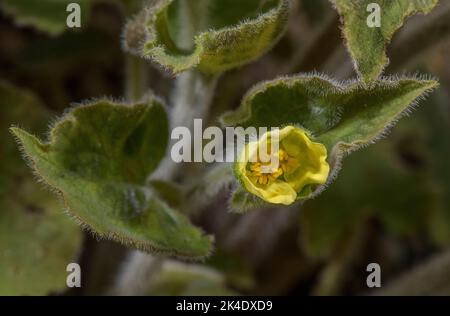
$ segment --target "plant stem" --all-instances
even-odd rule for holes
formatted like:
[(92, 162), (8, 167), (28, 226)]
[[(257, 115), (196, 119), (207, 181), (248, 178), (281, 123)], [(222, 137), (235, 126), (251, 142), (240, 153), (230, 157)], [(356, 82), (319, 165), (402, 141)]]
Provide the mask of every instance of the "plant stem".
[(136, 295), (144, 295), (148, 290), (155, 276), (160, 269), (164, 261), (164, 258), (151, 255), (137, 251), (132, 251), (127, 260), (122, 268), (124, 270), (120, 274), (113, 289), (110, 294), (117, 295), (131, 296)]
[[(208, 80), (199, 73), (189, 72), (180, 76), (177, 80), (174, 92), (174, 107), (171, 112), (170, 127), (184, 126), (188, 127), (192, 134), (193, 126), (193, 119), (198, 118), (206, 119), (209, 107), (217, 80), (216, 79)], [(156, 259), (154, 256), (136, 251), (130, 253), (129, 258), (122, 271), (115, 286), (117, 288), (112, 292), (124, 295), (142, 295), (150, 285), (154, 275), (162, 265), (164, 260), (163, 258)], [(156, 172), (152, 175), (151, 179), (156, 179), (171, 180), (175, 178), (182, 165), (174, 162), (168, 154)]]
[[(173, 106), (170, 112), (170, 125), (171, 129), (180, 126), (187, 127), (193, 136), (194, 119), (207, 119), (209, 112), (209, 108), (213, 98), (216, 85), (218, 81), (218, 77), (208, 77), (194, 70), (182, 74), (177, 77), (171, 100)], [(154, 256), (136, 251), (132, 251), (117, 280), (113, 292), (125, 295), (142, 295), (150, 286), (151, 280), (164, 263), (164, 258), (160, 257), (158, 259)], [(183, 26), (179, 35), (180, 37), (177, 43), (180, 47), (188, 49), (192, 43), (194, 36), (194, 24), (200, 22), (195, 20), (194, 14), (196, 10), (188, 5), (193, 5), (193, 2), (182, 2), (182, 8), (180, 11), (180, 16)], [(145, 82), (139, 70), (142, 70), (137, 61), (129, 59), (129, 68), (127, 89), (130, 98), (135, 98), (140, 95), (142, 86)], [(155, 179), (171, 181), (175, 179), (183, 165), (175, 163), (171, 158), (169, 152), (163, 160), (157, 170), (153, 173), (149, 179)]]
[(147, 71), (145, 61), (141, 58), (132, 55), (127, 53), (126, 60), (126, 97), (128, 101), (133, 102), (138, 102), (144, 95), (146, 91), (148, 82)]
[[(217, 81), (217, 78), (207, 78), (196, 72), (188, 72), (178, 77), (175, 87), (173, 101), (175, 105), (171, 111), (170, 120), (171, 128), (182, 126), (188, 127), (192, 134), (193, 126), (193, 119), (198, 118), (204, 119), (207, 117), (210, 104)], [(130, 253), (129, 258), (118, 278), (114, 292), (123, 295), (142, 295), (150, 285), (152, 277), (159, 269), (163, 263), (164, 259), (160, 257), (158, 265), (155, 265), (155, 256), (135, 251)], [(151, 179), (172, 180), (176, 177), (182, 165), (174, 162), (168, 154), (156, 172), (152, 174)]]
[[(212, 101), (217, 81), (217, 77), (206, 77), (200, 73), (194, 71), (190, 71), (179, 76), (176, 81), (172, 102), (175, 106), (171, 109), (170, 122), (171, 129), (178, 127), (187, 127), (190, 131), (192, 136), (194, 136), (194, 119), (201, 119), (205, 121), (208, 118), (210, 105)], [(151, 179), (170, 180), (175, 178), (183, 164), (178, 164), (173, 161), (169, 153), (162, 162), (160, 166), (152, 176)], [(184, 141), (190, 142), (190, 139), (183, 138)]]

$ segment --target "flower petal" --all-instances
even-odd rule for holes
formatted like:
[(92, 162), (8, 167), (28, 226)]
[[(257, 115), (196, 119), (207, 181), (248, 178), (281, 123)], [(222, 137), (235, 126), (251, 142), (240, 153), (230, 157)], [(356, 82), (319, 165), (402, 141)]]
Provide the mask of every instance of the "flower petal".
[(324, 184), (327, 180), (330, 169), (328, 164), (326, 161), (327, 151), (324, 145), (312, 142), (306, 135), (307, 134), (297, 129), (288, 136), (282, 140), (282, 145), (289, 155), (294, 157), (300, 162), (297, 168), (291, 172), (285, 173), (285, 180), (293, 187), (295, 191), (299, 192), (306, 186), (310, 184)]
[(241, 179), (246, 189), (251, 193), (259, 197), (265, 201), (271, 203), (275, 204), (279, 204), (290, 205), (295, 202), (297, 198), (297, 194), (295, 190), (287, 183), (281, 180), (277, 180), (267, 185), (255, 185), (245, 174)]

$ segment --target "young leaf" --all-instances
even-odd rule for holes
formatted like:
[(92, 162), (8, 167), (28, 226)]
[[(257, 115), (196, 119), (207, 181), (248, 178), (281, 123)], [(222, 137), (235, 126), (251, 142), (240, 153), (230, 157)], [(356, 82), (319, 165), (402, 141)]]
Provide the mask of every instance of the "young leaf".
[(174, 73), (179, 73), (190, 69), (197, 68), (205, 74), (218, 74), (230, 69), (238, 67), (257, 59), (267, 52), (280, 38), (287, 24), (290, 6), (290, 0), (271, 0), (267, 1), (255, 0), (197, 0), (193, 1), (171, 0), (162, 0), (147, 11), (147, 31), (142, 42), (144, 43), (140, 53), (145, 57), (149, 57)]
[[(347, 46), (354, 61), (357, 72), (364, 82), (372, 82), (378, 78), (389, 61), (386, 55), (386, 46), (390, 43), (393, 36), (398, 29), (402, 27), (405, 19), (410, 16), (419, 13), (427, 14), (436, 6), (439, 0), (398, 0), (394, 1), (384, 0), (380, 1), (366, 0), (331, 0), (339, 13), (343, 23), (343, 33), (345, 37)], [(370, 4), (374, 4), (379, 5), (380, 22), (379, 27), (375, 24), (371, 24), (371, 14), (377, 14), (376, 9), (371, 9)]]
[(33, 26), (40, 30), (48, 33), (52, 35), (57, 35), (64, 32), (68, 28), (67, 23), (67, 18), (70, 12), (67, 12), (67, 6), (71, 3), (76, 3), (80, 5), (82, 23), (85, 21), (89, 13), (89, 9), (92, 4), (93, 0), (79, 0), (75, 1), (71, 0), (42, 0), (38, 1), (32, 0), (3, 0), (3, 5), (0, 6), (4, 11), (14, 17), (19, 25)]
[(325, 145), (328, 152), (328, 161), (332, 169), (328, 183), (332, 180), (337, 171), (343, 153), (349, 152), (374, 141), (389, 129), (414, 103), (418, 99), (437, 86), (437, 82), (430, 80), (421, 80), (414, 78), (393, 79), (385, 78), (369, 86), (356, 82), (352, 82), (342, 85), (325, 78), (317, 76), (297, 76), (279, 79), (256, 86), (245, 96), (239, 109), (222, 117), (223, 124), (228, 126), (259, 127), (282, 127), (288, 125), (298, 125), (312, 133), (312, 140)]
[[(66, 265), (75, 260), (81, 243), (81, 230), (62, 213), (60, 203), (49, 193), (41, 189), (34, 182), (30, 173), (21, 161), (19, 152), (13, 140), (8, 133), (0, 133), (1, 152), (0, 159), (0, 295), (44, 295), (66, 289)], [(35, 132), (43, 131), (49, 118), (49, 114), (35, 96), (28, 92), (21, 90), (2, 82), (0, 86), (0, 127), (4, 132), (12, 123), (17, 123)]]
[(158, 251), (181, 257), (197, 258), (206, 256), (210, 250), (210, 240), (198, 229), (191, 225), (187, 218), (161, 201), (146, 182), (149, 175), (155, 169), (165, 153), (168, 140), (168, 123), (164, 107), (156, 100), (134, 105), (123, 105), (101, 100), (92, 104), (76, 107), (54, 125), (48, 142), (42, 142), (37, 138), (18, 128), (11, 129), (17, 137), (37, 174), (62, 195), (69, 212), (81, 223), (102, 237), (109, 238), (145, 251)]

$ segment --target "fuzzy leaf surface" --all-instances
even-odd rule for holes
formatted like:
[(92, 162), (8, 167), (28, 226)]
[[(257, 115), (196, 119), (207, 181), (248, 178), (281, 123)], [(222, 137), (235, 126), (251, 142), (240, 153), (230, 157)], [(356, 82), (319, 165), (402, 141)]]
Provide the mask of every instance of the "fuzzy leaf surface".
[[(386, 66), (389, 62), (386, 52), (386, 46), (390, 43), (393, 36), (397, 30), (401, 28), (406, 18), (412, 15), (419, 13), (427, 14), (436, 6), (439, 0), (398, 0), (394, 1), (386, 0), (331, 0), (341, 17), (343, 24), (342, 30), (345, 38), (348, 49), (355, 63), (357, 72), (364, 82), (371, 82), (377, 79), (381, 74)], [(367, 11), (369, 4), (377, 3), (380, 7), (380, 27), (368, 27), (368, 19), (372, 11)]]
[(329, 152), (338, 144), (348, 147), (357, 147), (369, 143), (383, 133), (420, 97), (437, 86), (437, 82), (432, 80), (422, 80), (414, 78), (392, 79), (386, 78), (369, 87), (363, 85), (357, 82), (352, 82), (342, 85), (325, 78), (317, 76), (296, 76), (274, 80), (258, 85), (245, 96), (240, 107), (236, 111), (225, 114), (222, 118), (223, 124), (227, 126), (260, 127), (281, 127), (289, 124), (301, 126), (312, 133), (316, 140), (326, 145)]
[[(282, 127), (288, 125), (297, 125), (311, 132), (313, 140), (326, 146), (328, 153), (328, 161), (332, 169), (329, 182), (332, 180), (338, 169), (343, 154), (354, 150), (371, 143), (382, 135), (425, 94), (437, 86), (437, 82), (430, 80), (422, 80), (415, 78), (392, 79), (386, 78), (369, 86), (356, 82), (351, 82), (344, 84), (339, 84), (329, 79), (318, 76), (298, 76), (279, 79), (261, 84), (252, 89), (244, 98), (240, 107), (236, 111), (225, 114), (222, 118), (222, 123), (227, 126), (260, 127)], [(244, 194), (238, 191), (231, 202), (237, 206), (251, 200)]]
[(61, 194), (70, 213), (86, 227), (102, 237), (110, 238), (141, 250), (161, 252), (180, 257), (197, 258), (205, 256), (210, 252), (210, 240), (198, 229), (191, 225), (187, 218), (163, 202), (146, 182), (148, 175), (154, 171), (165, 153), (168, 140), (168, 120), (163, 106), (156, 100), (133, 105), (115, 104), (105, 100), (74, 108), (53, 126), (48, 142), (44, 142), (24, 131), (16, 128), (12, 130), (19, 140), (34, 169), (47, 183)]
[(221, 73), (227, 70), (244, 65), (260, 57), (273, 47), (282, 35), (287, 24), (290, 6), (290, 0), (272, 0), (268, 1), (254, 0), (192, 0), (188, 1), (180, 0), (161, 0), (148, 11), (147, 24), (147, 33), (141, 53), (144, 57), (149, 57), (174, 73), (179, 73), (190, 69), (197, 68), (204, 73), (212, 75)]

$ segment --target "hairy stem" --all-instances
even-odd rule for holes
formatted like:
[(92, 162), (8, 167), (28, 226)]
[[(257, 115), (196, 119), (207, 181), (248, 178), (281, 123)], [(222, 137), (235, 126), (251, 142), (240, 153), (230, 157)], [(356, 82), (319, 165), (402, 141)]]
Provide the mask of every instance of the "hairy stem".
[[(199, 119), (206, 120), (208, 116), (210, 105), (212, 101), (217, 82), (217, 78), (208, 78), (198, 72), (190, 71), (179, 76), (176, 81), (172, 102), (175, 106), (171, 109), (170, 122), (171, 129), (178, 127), (187, 127), (190, 131), (192, 136), (194, 136), (194, 120)], [(175, 163), (172, 159), (169, 152), (156, 172), (152, 175), (151, 179), (172, 180), (176, 178), (183, 164)], [(169, 145), (169, 150), (173, 144), (173, 140)], [(191, 140), (184, 138), (183, 140), (187, 142)]]
[[(193, 122), (195, 118), (206, 119), (209, 107), (217, 80), (213, 79), (208, 80), (201, 74), (194, 72), (188, 72), (178, 77), (176, 83), (173, 100), (174, 104), (170, 114), (170, 127), (184, 126), (189, 128), (193, 133)], [(155, 266), (155, 257), (138, 251), (132, 251), (129, 256), (128, 260), (119, 276), (114, 293), (119, 293), (122, 295), (143, 295), (150, 285), (152, 277), (163, 263), (163, 259), (161, 258), (159, 264)], [(154, 174), (152, 174), (151, 179), (170, 180), (174, 180), (180, 171), (182, 164), (178, 164), (172, 161), (169, 153)]]
[[(173, 106), (170, 111), (170, 125), (171, 129), (180, 126), (187, 127), (193, 136), (194, 119), (207, 119), (209, 113), (209, 109), (217, 82), (217, 77), (207, 77), (196, 71), (192, 71), (181, 74), (178, 78), (177, 77), (171, 100)], [(159, 263), (155, 266), (155, 257), (148, 254), (141, 253), (137, 251), (131, 251), (129, 258), (118, 278), (115, 293), (119, 293), (123, 295), (142, 295), (150, 286), (153, 275), (158, 272), (163, 263), (164, 259), (160, 258)], [(189, 48), (192, 43), (195, 30), (195, 23), (197, 23), (194, 17), (195, 10), (186, 2), (182, 2), (183, 6), (180, 12), (184, 27), (181, 28), (180, 37), (177, 42), (180, 47)], [(182, 164), (177, 164), (171, 159), (170, 152), (171, 144), (169, 144), (169, 151), (157, 170), (152, 175), (149, 179), (169, 180), (175, 180), (181, 169)], [(134, 85), (135, 89), (139, 87), (138, 85)]]
[(145, 61), (141, 58), (128, 54), (126, 57), (126, 97), (128, 101), (135, 102), (139, 101), (144, 95), (146, 91), (148, 85), (148, 81), (147, 72)]
[(115, 295), (127, 296), (140, 295), (144, 295), (148, 290), (153, 279), (161, 267), (164, 261), (163, 257), (158, 257), (137, 251), (132, 251), (122, 268), (122, 272), (120, 273), (113, 290), (112, 290), (110, 294)]

